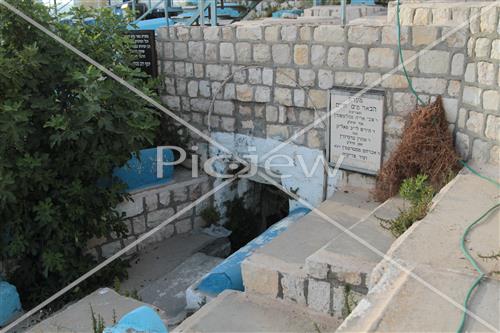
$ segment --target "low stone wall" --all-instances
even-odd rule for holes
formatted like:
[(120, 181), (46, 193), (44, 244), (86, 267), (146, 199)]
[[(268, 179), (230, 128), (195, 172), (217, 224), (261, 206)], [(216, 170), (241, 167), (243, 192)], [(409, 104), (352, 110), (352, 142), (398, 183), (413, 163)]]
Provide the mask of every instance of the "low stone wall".
[[(203, 194), (208, 192), (211, 188), (211, 183), (209, 177), (205, 175), (197, 178), (191, 178), (191, 172), (187, 170), (176, 169), (174, 173), (174, 179), (167, 184), (135, 191), (131, 193), (131, 200), (121, 204), (115, 209), (126, 214), (124, 221), (128, 230), (127, 238), (119, 238), (114, 235), (100, 239), (95, 239), (89, 243), (89, 250), (98, 258), (107, 258), (134, 241), (143, 234), (154, 228), (170, 217), (196, 200)], [(130, 254), (152, 243), (158, 242), (178, 234), (189, 232), (194, 229), (204, 227), (205, 223), (199, 215), (204, 208), (211, 204), (212, 200), (208, 199), (193, 208), (156, 233), (136, 247)]]
[[(349, 21), (353, 19), (359, 18), (367, 16), (380, 15), (384, 15), (388, 12), (385, 6), (364, 6), (356, 5), (354, 6), (346, 6), (346, 19)], [(341, 18), (341, 7), (337, 5), (335, 6), (315, 6), (304, 10), (304, 17), (330, 17)]]
[[(207, 129), (210, 104), (214, 101), (214, 108), (210, 112), (211, 131), (242, 133), (258, 137), (284, 140), (326, 112), (329, 90), (335, 85), (365, 87), (376, 81), (398, 64), (395, 25), (377, 20), (372, 23), (365, 21), (344, 27), (292, 20), (280, 20), (273, 24), (271, 20), (238, 23), (223, 27), (187, 27), (181, 26), (159, 29), (158, 42), (161, 71), (166, 77), (166, 90), (162, 98), (164, 103), (198, 128)], [(457, 137), (461, 148), (464, 134), (470, 140), (468, 149), (460, 148), (464, 157), (497, 163), (498, 144), (492, 133), (498, 132), (492, 125), (498, 123), (499, 106), (490, 100), (498, 97), (498, 61), (496, 51), (476, 57), (477, 51), (473, 45), (485, 45), (490, 51), (498, 42), (495, 32), (498, 25), (498, 8), (493, 8), (494, 14), (483, 15), (467, 28), (453, 34), (407, 67), (416, 90), (425, 102), (442, 94), (450, 129)], [(415, 109), (416, 99), (409, 91), (403, 72), (399, 71), (374, 87), (385, 90), (384, 159), (386, 159), (400, 138), (407, 115)], [(402, 30), (403, 54), (407, 59), (450, 30), (450, 26), (405, 26)], [(303, 137), (297, 138), (294, 143), (312, 148), (325, 149), (325, 124), (318, 124)], [(466, 82), (466, 66), (471, 62), (481, 70), (471, 83)], [(482, 113), (482, 124), (473, 129), (476, 113)], [(491, 107), (491, 111), (484, 108), (484, 100)]]

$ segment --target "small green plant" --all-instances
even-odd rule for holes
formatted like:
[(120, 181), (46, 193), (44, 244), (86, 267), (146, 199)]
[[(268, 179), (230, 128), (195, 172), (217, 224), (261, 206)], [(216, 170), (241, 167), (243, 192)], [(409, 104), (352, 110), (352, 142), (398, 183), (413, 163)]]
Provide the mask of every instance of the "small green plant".
[(105, 322), (102, 316), (99, 314), (96, 315), (91, 305), (90, 305), (93, 333), (103, 333), (105, 328)]
[(422, 219), (427, 214), (430, 204), (435, 193), (433, 187), (428, 184), (428, 177), (425, 175), (416, 175), (418, 176), (404, 180), (399, 191), (401, 197), (409, 201), (410, 207), (405, 210), (400, 210), (399, 216), (394, 219), (386, 219), (378, 218), (381, 222), (381, 226), (391, 232), (396, 238), (402, 234), (415, 222)]
[(202, 219), (209, 225), (211, 225), (215, 224), (219, 221), (221, 217), (220, 214), (216, 208), (212, 206), (211, 206), (202, 210), (201, 215)]

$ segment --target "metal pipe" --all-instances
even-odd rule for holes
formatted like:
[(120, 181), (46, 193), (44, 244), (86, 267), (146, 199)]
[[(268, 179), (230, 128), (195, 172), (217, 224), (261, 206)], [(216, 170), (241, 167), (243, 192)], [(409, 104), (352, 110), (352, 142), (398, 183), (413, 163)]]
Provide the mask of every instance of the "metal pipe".
[(58, 14), (57, 5), (57, 0), (54, 0), (54, 11), (56, 18)]
[(346, 0), (341, 0), (341, 25), (344, 26), (346, 25)]
[(204, 17), (205, 5), (204, 0), (199, 0), (198, 4), (199, 8), (198, 7), (199, 15), (199, 24), (200, 26), (204, 26)]
[(216, 1), (218, 0), (211, 0), (211, 11), (210, 9), (211, 15), (211, 25), (213, 26), (217, 26), (217, 5)]
[(164, 15), (166, 20), (167, 26), (168, 28), (169, 26), (169, 11), (168, 13), (169, 5), (168, 0), (164, 0)]
[(143, 19), (159, 6), (162, 2), (161, 0), (157, 2), (153, 7), (148, 9), (148, 11), (135, 20), (134, 19), (134, 23), (142, 20)]

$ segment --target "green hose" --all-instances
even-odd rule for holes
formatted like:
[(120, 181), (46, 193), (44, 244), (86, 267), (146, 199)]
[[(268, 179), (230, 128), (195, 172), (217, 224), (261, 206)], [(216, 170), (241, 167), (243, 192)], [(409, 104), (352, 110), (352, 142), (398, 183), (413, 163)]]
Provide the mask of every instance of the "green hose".
[[(463, 332), (464, 327), (467, 316), (467, 307), (473, 292), (478, 286), (486, 274), (479, 266), (470, 254), (468, 250), (465, 245), (466, 238), (469, 232), (479, 223), (487, 216), (492, 212), (500, 207), (500, 203), (497, 203), (469, 225), (465, 230), (461, 237), (460, 246), (461, 251), (474, 268), (480, 275), (476, 278), (471, 286), (467, 292), (463, 305), (464, 310), (460, 321), (459, 326), (456, 332), (459, 333)], [(482, 175), (471, 167), (464, 161), (460, 161), (464, 166), (474, 174), (494, 184), (499, 188), (500, 184), (494, 180), (489, 178)]]
[(425, 105), (425, 103), (418, 95), (414, 88), (404, 63), (403, 53), (401, 45), (401, 33), (400, 12), (400, 0), (397, 0), (397, 8), (396, 12), (397, 22), (397, 34), (398, 44), (399, 56), (404, 74), (408, 83), (409, 87), (409, 88), (414, 95), (415, 95), (417, 100), (420, 105)]
[[(487, 216), (492, 212), (500, 207), (500, 203), (497, 203), (467, 227), (461, 237), (460, 246), (461, 251), (474, 268), (479, 274), (467, 292), (463, 305), (463, 309), (461, 320), (458, 328), (456, 332), (460, 333), (463, 331), (467, 316), (467, 306), (474, 291), (478, 286), (486, 274), (472, 257), (466, 247), (465, 242), (467, 236), (470, 231)], [(399, 56), (403, 70), (405, 76), (410, 90), (415, 96), (420, 105), (425, 105), (425, 103), (418, 95), (414, 88), (411, 80), (404, 64), (403, 54), (401, 44), (401, 33), (400, 10), (400, 0), (397, 0), (396, 19), (397, 17), (397, 35)], [(464, 161), (459, 162), (470, 171), (477, 176), (494, 184), (499, 188), (500, 184), (494, 180), (481, 174), (471, 167)]]

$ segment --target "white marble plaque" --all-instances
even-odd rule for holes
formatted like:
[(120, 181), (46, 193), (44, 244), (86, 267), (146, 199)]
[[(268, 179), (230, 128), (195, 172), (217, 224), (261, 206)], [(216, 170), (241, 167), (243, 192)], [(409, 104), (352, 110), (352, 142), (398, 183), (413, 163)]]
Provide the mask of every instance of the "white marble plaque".
[(334, 113), (330, 118), (330, 162), (335, 163), (342, 154), (344, 158), (341, 168), (376, 175), (381, 167), (384, 111), (384, 94), (382, 91), (372, 90), (366, 92), (360, 96), (354, 97), (362, 89), (352, 88), (335, 88), (331, 90), (330, 99), (330, 111)]

